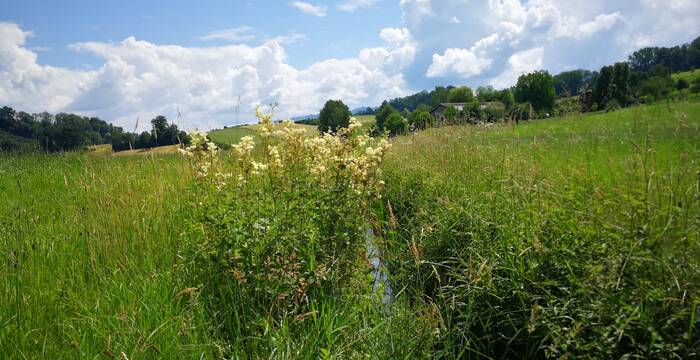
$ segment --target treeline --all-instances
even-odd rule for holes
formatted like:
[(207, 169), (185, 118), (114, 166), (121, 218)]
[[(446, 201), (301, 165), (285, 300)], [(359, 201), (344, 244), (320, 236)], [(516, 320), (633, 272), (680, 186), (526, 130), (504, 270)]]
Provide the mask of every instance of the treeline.
[[(598, 71), (580, 70), (566, 71), (553, 76), (546, 72), (541, 72), (508, 89), (496, 90), (491, 87), (478, 87), (474, 95), (479, 102), (501, 101), (506, 108), (507, 116), (514, 115), (521, 118), (563, 115), (572, 111), (589, 111), (608, 110), (637, 103), (649, 102), (675, 95), (683, 95), (686, 88), (693, 93), (700, 93), (700, 84), (691, 84), (682, 78), (675, 82), (671, 77), (672, 73), (700, 68), (700, 36), (690, 43), (669, 48), (663, 47), (651, 47), (640, 49), (628, 57), (628, 61), (605, 66)], [(442, 103), (470, 102), (467, 87), (441, 86), (429, 91), (424, 91), (411, 95), (386, 101), (376, 110), (377, 115), (387, 104), (399, 112), (407, 111), (412, 112), (422, 107), (432, 109)], [(528, 86), (524, 82), (531, 82), (537, 78), (536, 82)], [(532, 89), (537, 84), (544, 85), (539, 89)], [(530, 98), (535, 99), (535, 103), (528, 102)]]
[(180, 131), (175, 124), (168, 124), (167, 119), (160, 115), (151, 121), (152, 131), (138, 134), (128, 132), (97, 117), (88, 117), (67, 113), (51, 114), (47, 112), (32, 114), (5, 106), (0, 109), (0, 149), (6, 151), (25, 151), (32, 148), (50, 152), (77, 150), (91, 145), (112, 144), (113, 151), (145, 148), (189, 142), (189, 137), (184, 131)]

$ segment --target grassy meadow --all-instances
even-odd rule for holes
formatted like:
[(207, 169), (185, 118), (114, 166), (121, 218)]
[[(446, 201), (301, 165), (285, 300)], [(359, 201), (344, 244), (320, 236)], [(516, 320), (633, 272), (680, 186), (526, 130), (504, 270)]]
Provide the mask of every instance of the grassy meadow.
[[(173, 154), (121, 157), (98, 151), (51, 155), (0, 154), (0, 358), (285, 358), (545, 358), (616, 357), (693, 358), (700, 350), (700, 247), (700, 102), (685, 102), (631, 108), (614, 112), (528, 122), (512, 127), (507, 125), (447, 126), (395, 138), (383, 164), (384, 198), (374, 204), (374, 221), (394, 290), (394, 302), (383, 306), (360, 286), (349, 296), (328, 295), (303, 315), (272, 322), (267, 313), (254, 320), (257, 333), (234, 347), (214, 321), (182, 264), (187, 255), (182, 240), (193, 231), (190, 221), (195, 215), (194, 171), (184, 158)], [(211, 132), (213, 141), (232, 144), (257, 132), (254, 125)], [(371, 283), (371, 274), (359, 276)]]
[[(244, 125), (232, 127), (224, 129), (210, 131), (208, 134), (211, 140), (217, 143), (230, 145), (238, 143), (244, 136), (253, 136), (257, 144), (261, 143), (258, 135), (259, 125), (255, 124), (256, 125)], [(311, 125), (299, 124), (294, 124), (294, 128), (301, 128), (306, 129), (310, 133), (316, 133), (316, 127)]]

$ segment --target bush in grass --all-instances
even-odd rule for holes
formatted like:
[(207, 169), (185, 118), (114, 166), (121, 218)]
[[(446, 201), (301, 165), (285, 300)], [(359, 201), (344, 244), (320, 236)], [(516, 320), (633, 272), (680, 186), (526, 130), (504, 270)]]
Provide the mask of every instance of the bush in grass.
[(619, 110), (621, 108), (620, 103), (616, 100), (618, 99), (612, 99), (605, 104), (605, 111), (608, 112)]
[(425, 129), (434, 125), (434, 120), (432, 116), (428, 111), (422, 110), (416, 110), (408, 116), (408, 121), (413, 129)]
[(400, 113), (396, 112), (389, 115), (384, 124), (384, 129), (392, 136), (403, 134), (407, 133), (409, 128), (407, 122)]
[(312, 316), (320, 305), (318, 300), (340, 298), (350, 287), (357, 287), (353, 280), (360, 269), (364, 269), (366, 245), (364, 235), (369, 223), (369, 204), (376, 200), (381, 191), (380, 166), (383, 156), (389, 145), (385, 138), (377, 141), (359, 133), (360, 123), (352, 119), (348, 128), (340, 128), (337, 133), (312, 136), (288, 121), (278, 130), (273, 129), (271, 115), (258, 112), (262, 148), (257, 150), (252, 137), (245, 137), (227, 154), (219, 154), (215, 145), (202, 133), (192, 134), (192, 145), (182, 152), (192, 159), (197, 178), (197, 214), (187, 238), (189, 245), (186, 268), (219, 332), (227, 339), (248, 342), (283, 322)]

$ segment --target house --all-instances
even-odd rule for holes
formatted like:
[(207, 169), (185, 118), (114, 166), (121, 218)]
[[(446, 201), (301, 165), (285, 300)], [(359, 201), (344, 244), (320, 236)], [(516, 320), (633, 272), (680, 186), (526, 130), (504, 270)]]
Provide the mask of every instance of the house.
[(447, 109), (451, 107), (455, 109), (459, 114), (463, 111), (467, 103), (441, 103), (433, 109), (430, 113), (438, 124), (444, 123), (446, 119), (443, 114)]
[[(469, 103), (442, 103), (437, 106), (430, 112), (437, 124), (445, 124), (446, 122), (467, 123), (490, 122), (498, 121), (503, 119), (505, 112), (505, 107), (502, 102), (494, 101), (492, 102), (483, 102), (479, 103), (477, 115), (475, 115)], [(447, 119), (445, 116), (445, 111), (451, 107), (454, 108), (457, 113), (455, 119)], [(465, 109), (467, 109), (467, 113), (465, 113)]]

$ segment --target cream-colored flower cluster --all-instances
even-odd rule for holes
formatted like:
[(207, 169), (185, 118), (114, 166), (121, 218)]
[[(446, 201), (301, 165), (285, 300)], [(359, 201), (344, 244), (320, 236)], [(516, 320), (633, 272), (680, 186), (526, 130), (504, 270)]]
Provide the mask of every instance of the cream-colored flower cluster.
[(189, 132), (190, 140), (190, 146), (183, 149), (178, 149), (179, 152), (184, 155), (194, 159), (196, 166), (196, 176), (201, 179), (209, 177), (211, 170), (216, 167), (218, 161), (217, 156), (219, 149), (215, 144), (209, 140), (206, 133), (195, 129)]
[[(225, 184), (223, 179), (235, 177), (239, 186), (246, 185), (252, 178), (266, 176), (275, 184), (282, 186), (291, 183), (292, 177), (307, 176), (318, 188), (325, 189), (338, 186), (352, 191), (358, 195), (379, 195), (382, 184), (381, 179), (381, 163), (391, 144), (385, 139), (375, 140), (359, 132), (362, 125), (355, 118), (351, 118), (348, 128), (341, 129), (335, 134), (326, 133), (321, 135), (310, 134), (305, 128), (296, 126), (291, 120), (286, 120), (281, 124), (275, 125), (272, 120), (272, 114), (256, 109), (256, 115), (259, 120), (259, 130), (261, 145), (261, 153), (255, 153), (255, 139), (250, 136), (243, 137), (238, 144), (232, 145), (232, 151), (226, 165), (219, 166), (216, 155), (219, 150), (206, 137), (202, 132), (192, 132), (192, 145), (182, 152), (197, 159), (198, 177), (203, 178), (209, 176), (212, 167), (217, 167), (211, 179), (217, 182), (217, 188), (222, 189)], [(230, 172), (225, 174), (222, 168)]]

